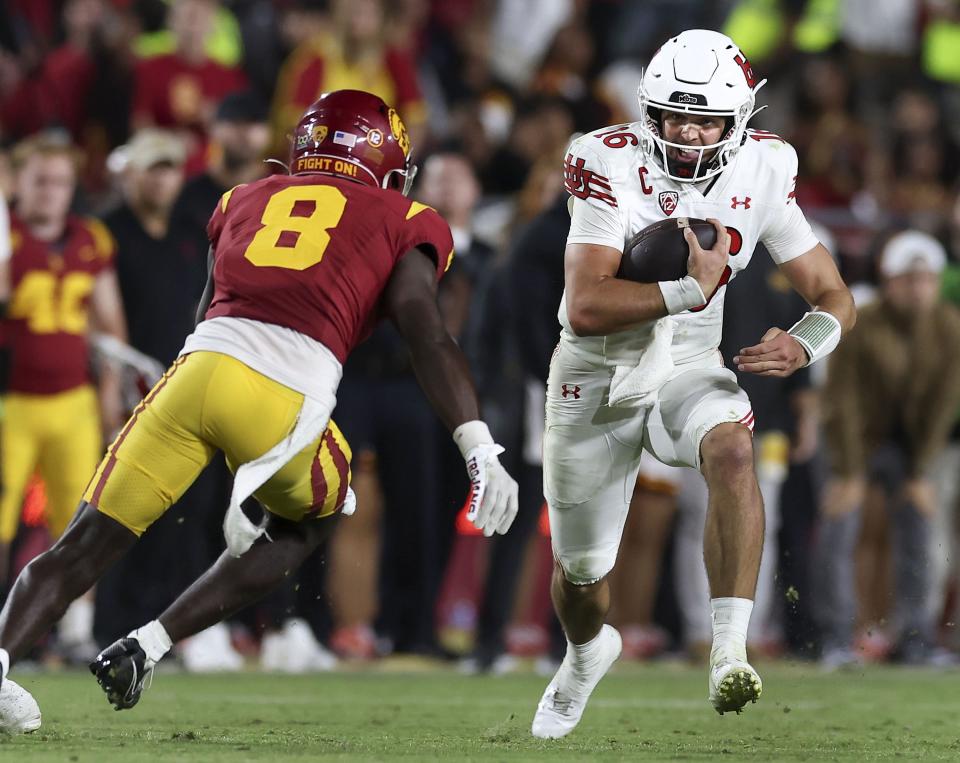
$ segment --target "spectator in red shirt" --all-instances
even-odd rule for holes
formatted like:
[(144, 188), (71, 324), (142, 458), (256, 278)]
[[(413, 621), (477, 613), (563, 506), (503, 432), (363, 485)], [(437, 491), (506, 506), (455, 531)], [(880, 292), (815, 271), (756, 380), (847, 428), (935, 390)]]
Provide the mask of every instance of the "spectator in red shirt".
[(149, 125), (181, 130), (190, 150), (186, 169), (188, 174), (195, 174), (204, 168), (208, 126), (218, 102), (229, 93), (245, 87), (246, 79), (240, 69), (223, 66), (207, 57), (204, 42), (212, 26), (217, 0), (172, 0), (167, 22), (175, 38), (175, 52), (145, 59), (137, 64), (131, 127), (138, 129)]
[(324, 92), (342, 89), (358, 89), (373, 93), (395, 106), (407, 126), (412, 145), (417, 146), (424, 127), (426, 112), (413, 63), (404, 52), (388, 43), (387, 36), (390, 14), (382, 0), (336, 0), (333, 4), (332, 27), (297, 47), (284, 64), (278, 79), (273, 109), (276, 147), (286, 154), (286, 134), (289, 124), (295, 123), (305, 108)]
[(39, 66), (23, 77), (17, 65), (7, 67), (7, 74), (13, 76), (13, 82), (8, 81), (0, 105), (0, 124), (4, 138), (17, 140), (49, 128), (65, 128), (86, 156), (81, 183), (87, 191), (101, 190), (105, 183), (103, 164), (110, 147), (125, 138), (131, 79), (127, 38), (123, 24), (124, 17), (111, 9), (105, 0), (67, 0), (63, 7), (64, 40), (62, 45), (44, 57)]

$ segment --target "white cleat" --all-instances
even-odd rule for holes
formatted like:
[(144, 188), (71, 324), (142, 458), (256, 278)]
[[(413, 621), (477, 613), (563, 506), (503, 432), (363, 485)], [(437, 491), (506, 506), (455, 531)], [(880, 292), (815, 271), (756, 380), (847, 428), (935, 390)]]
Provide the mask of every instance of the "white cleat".
[(538, 705), (531, 729), (533, 736), (540, 738), (554, 739), (566, 736), (578, 725), (592, 691), (621, 654), (622, 642), (619, 632), (610, 625), (603, 625), (599, 635), (601, 639), (599, 657), (592, 665), (579, 667), (574, 664), (573, 652), (569, 647), (562, 663), (546, 689)]
[(19, 685), (4, 676), (0, 691), (0, 733), (11, 734), (23, 734), (33, 732), (41, 726), (41, 712), (38, 704), (32, 695)]
[(260, 661), (262, 670), (298, 674), (333, 670), (339, 664), (336, 656), (325, 648), (315, 637), (308, 623), (301, 619), (294, 618), (286, 621), (280, 631), (265, 635), (262, 641)]
[(762, 682), (756, 671), (745, 661), (734, 658), (720, 658), (711, 665), (709, 676), (709, 699), (715, 710), (721, 715), (732, 710), (739, 714), (744, 706), (749, 702), (756, 702), (762, 692)]
[(180, 653), (186, 672), (193, 673), (233, 672), (241, 671), (244, 666), (244, 659), (232, 646), (229, 628), (223, 623), (217, 623), (183, 642)]

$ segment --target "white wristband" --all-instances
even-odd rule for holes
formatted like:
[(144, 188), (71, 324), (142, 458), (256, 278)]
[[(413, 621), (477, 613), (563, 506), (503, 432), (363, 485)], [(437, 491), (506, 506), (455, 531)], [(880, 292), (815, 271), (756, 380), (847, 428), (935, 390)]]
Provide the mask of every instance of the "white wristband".
[(668, 314), (673, 315), (678, 314), (690, 309), (704, 305), (707, 301), (698, 282), (692, 276), (688, 275), (678, 280), (658, 282)]
[(806, 313), (803, 318), (793, 325), (788, 332), (804, 349), (808, 356), (807, 366), (833, 352), (839, 343), (843, 329), (838, 319), (830, 313), (816, 310)]
[(487, 425), (482, 420), (472, 420), (464, 423), (458, 426), (453, 433), (453, 438), (463, 456), (466, 460), (468, 452), (479, 445), (484, 444), (494, 444), (494, 441)]

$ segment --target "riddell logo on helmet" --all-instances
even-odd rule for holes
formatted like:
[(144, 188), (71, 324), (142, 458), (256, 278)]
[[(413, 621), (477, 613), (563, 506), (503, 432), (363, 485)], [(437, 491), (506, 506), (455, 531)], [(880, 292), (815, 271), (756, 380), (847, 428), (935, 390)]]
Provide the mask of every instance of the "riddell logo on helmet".
[(707, 99), (704, 95), (677, 91), (671, 94), (669, 101), (675, 103), (687, 105), (693, 104), (694, 105), (707, 106)]

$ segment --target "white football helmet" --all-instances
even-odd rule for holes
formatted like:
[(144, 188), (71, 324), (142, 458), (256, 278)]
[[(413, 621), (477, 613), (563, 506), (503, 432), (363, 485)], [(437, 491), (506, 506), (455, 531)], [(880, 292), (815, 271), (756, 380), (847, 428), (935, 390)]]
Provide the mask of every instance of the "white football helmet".
[[(641, 146), (645, 153), (659, 161), (668, 176), (679, 182), (699, 182), (720, 173), (735, 155), (745, 138), (748, 120), (763, 108), (754, 110), (756, 93), (767, 80), (757, 83), (748, 59), (729, 37), (714, 31), (697, 29), (684, 32), (666, 42), (654, 55), (641, 77), (638, 96), (642, 116), (640, 130)], [(728, 128), (719, 142), (701, 147), (668, 142), (661, 135), (661, 111), (685, 112), (690, 114), (726, 117)], [(699, 155), (692, 171), (687, 167), (672, 166), (667, 154), (667, 147), (698, 151)]]

